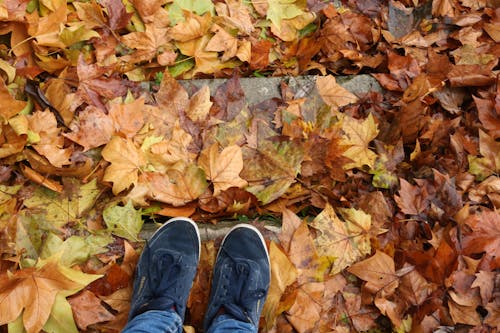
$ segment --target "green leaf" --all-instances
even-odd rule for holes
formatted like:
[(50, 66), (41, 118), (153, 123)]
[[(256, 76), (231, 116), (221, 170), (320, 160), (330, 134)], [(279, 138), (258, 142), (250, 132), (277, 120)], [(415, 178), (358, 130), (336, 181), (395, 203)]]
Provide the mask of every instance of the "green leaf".
[(78, 333), (78, 330), (74, 321), (72, 309), (69, 303), (64, 296), (60, 292), (56, 296), (49, 319), (45, 324), (43, 328), (44, 331), (49, 333), (53, 332)]
[(267, 17), (275, 26), (279, 28), (283, 19), (291, 19), (298, 16), (303, 14), (305, 12), (296, 3), (301, 1), (289, 0), (268, 0), (269, 6), (267, 12)]
[(78, 191), (70, 197), (62, 197), (57, 193), (42, 187), (37, 188), (32, 197), (24, 200), (24, 205), (32, 211), (37, 212), (44, 212), (45, 219), (53, 224), (54, 227), (59, 228), (70, 222), (78, 222), (83, 216), (85, 212), (92, 208), (101, 191), (98, 188), (96, 178), (89, 182), (89, 183), (79, 186)]
[(40, 255), (41, 258), (47, 258), (52, 256), (61, 251), (60, 264), (70, 267), (74, 265), (83, 263), (96, 254), (105, 252), (106, 250), (105, 246), (112, 242), (113, 242), (113, 236), (104, 234), (100, 235), (76, 236), (71, 236), (63, 242), (57, 235), (51, 233), (46, 236)]
[(141, 210), (135, 210), (130, 200), (125, 206), (118, 206), (117, 203), (106, 208), (103, 212), (103, 218), (108, 228), (114, 234), (132, 241), (138, 241), (138, 235), (142, 227), (143, 223), (141, 214)]
[(168, 67), (168, 70), (171, 76), (175, 78), (179, 76), (188, 71), (194, 67), (195, 63), (194, 59), (189, 58), (189, 59), (178, 61), (175, 65)]
[(194, 13), (198, 15), (202, 15), (205, 13), (210, 12), (211, 14), (215, 14), (213, 2), (210, 0), (175, 0), (172, 4), (168, 9), (171, 27), (180, 22), (184, 21), (183, 9)]

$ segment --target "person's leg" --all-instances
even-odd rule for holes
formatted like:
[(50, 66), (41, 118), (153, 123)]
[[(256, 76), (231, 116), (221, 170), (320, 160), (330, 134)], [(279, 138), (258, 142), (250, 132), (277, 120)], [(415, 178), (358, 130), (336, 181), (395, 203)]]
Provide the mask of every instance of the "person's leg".
[(198, 228), (192, 220), (187, 218), (172, 218), (158, 229), (145, 246), (137, 265), (135, 275), (129, 320), (123, 332), (129, 333), (134, 332), (182, 332), (182, 325), (186, 309), (186, 303), (195, 276), (200, 255), (200, 240)]
[(260, 316), (269, 287), (270, 281), (270, 260), (264, 239), (259, 231), (251, 225), (241, 224), (231, 229), (223, 240), (216, 259), (209, 302), (204, 322), (204, 328), (207, 333), (238, 332), (257, 332)]

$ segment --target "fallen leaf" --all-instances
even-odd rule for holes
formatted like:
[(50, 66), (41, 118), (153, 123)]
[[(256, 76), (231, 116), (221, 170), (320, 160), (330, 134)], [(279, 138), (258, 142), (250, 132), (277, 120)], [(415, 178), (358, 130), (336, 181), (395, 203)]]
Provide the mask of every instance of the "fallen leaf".
[(318, 91), (320, 95), (323, 100), (327, 105), (337, 107), (342, 107), (354, 103), (358, 100), (358, 97), (337, 83), (335, 77), (331, 75), (326, 76), (321, 76), (316, 79), (316, 84)]
[(327, 204), (324, 210), (314, 218), (310, 225), (321, 233), (315, 238), (315, 242), (319, 255), (329, 257), (333, 262), (330, 273), (332, 275), (336, 274), (371, 252), (369, 231), (371, 226), (371, 217), (361, 211), (351, 210), (345, 214), (348, 218), (347, 222), (344, 222), (339, 219), (331, 205)]
[(399, 284), (399, 278), (396, 274), (394, 261), (393, 258), (383, 252), (377, 250), (375, 254), (371, 257), (362, 261), (356, 263), (349, 267), (348, 271), (366, 282), (366, 289), (381, 298), (389, 296), (393, 294)]
[(243, 168), (243, 159), (241, 149), (239, 146), (234, 145), (226, 147), (220, 152), (218, 144), (214, 144), (201, 152), (198, 161), (198, 165), (206, 172), (207, 178), (214, 184), (214, 196), (217, 196), (220, 192), (229, 188), (230, 187), (243, 187), (247, 185), (247, 182), (239, 176)]
[(135, 210), (130, 200), (125, 206), (119, 206), (118, 204), (114, 204), (104, 209), (103, 214), (103, 218), (109, 230), (116, 235), (132, 241), (138, 241), (138, 235), (141, 230), (143, 223), (141, 210)]
[[(55, 260), (46, 262), (41, 268), (28, 268), (21, 270), (9, 275), (5, 273), (0, 276), (0, 300), (1, 298), (0, 324), (2, 325), (13, 321), (22, 314), (23, 324), (28, 333), (40, 331), (45, 323), (49, 318), (51, 311), (53, 305), (59, 292), (63, 292), (70, 295), (78, 291), (86, 285), (66, 276)], [(100, 276), (88, 276), (95, 279)]]
[(269, 252), (271, 264), (271, 280), (269, 289), (262, 313), (266, 321), (266, 327), (267, 329), (271, 328), (274, 324), (276, 317), (288, 309), (283, 309), (279, 307), (281, 298), (286, 288), (294, 282), (296, 281), (297, 275), (296, 269), (286, 256), (274, 242), (270, 243)]
[(57, 122), (53, 113), (48, 111), (41, 112), (37, 111), (28, 118), (29, 122), (29, 127), (32, 132), (38, 134), (40, 140), (36, 142), (33, 146), (36, 151), (47, 158), (51, 164), (57, 167), (60, 167), (71, 164), (70, 158), (73, 151), (72, 147), (64, 148), (64, 138), (58, 134), (60, 134), (61, 129), (57, 127)]
[(376, 157), (376, 154), (372, 151), (371, 151), (369, 146), (370, 142), (376, 138), (379, 132), (377, 125), (371, 113), (366, 119), (362, 121), (346, 116), (342, 117), (342, 129), (344, 133), (342, 137), (341, 144), (349, 147), (342, 155), (352, 160), (354, 162), (344, 164), (344, 169), (347, 170), (354, 168), (361, 168), (365, 165), (373, 168)]
[(106, 308), (102, 306), (100, 299), (91, 292), (87, 290), (85, 290), (80, 293), (76, 295), (69, 298), (69, 302), (73, 311), (76, 323), (81, 330), (86, 330), (88, 326), (105, 321), (113, 320), (116, 317), (110, 313)]
[(9, 92), (2, 77), (0, 80), (0, 99), (2, 100), (2, 104), (0, 106), (0, 115), (3, 118), (4, 122), (8, 120), (13, 117), (20, 112), (26, 107), (26, 102), (15, 99)]
[(84, 147), (83, 151), (87, 151), (105, 144), (109, 142), (114, 132), (114, 127), (112, 119), (101, 110), (93, 106), (89, 106), (79, 113), (79, 117), (73, 121), (70, 125), (72, 132), (63, 134), (62, 135)]

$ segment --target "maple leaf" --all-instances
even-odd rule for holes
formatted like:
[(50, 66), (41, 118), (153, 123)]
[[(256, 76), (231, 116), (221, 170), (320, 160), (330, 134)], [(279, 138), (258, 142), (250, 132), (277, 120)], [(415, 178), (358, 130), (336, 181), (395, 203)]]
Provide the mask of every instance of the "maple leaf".
[(223, 62), (235, 56), (238, 50), (238, 39), (227, 32), (221, 27), (217, 25), (214, 25), (211, 30), (216, 33), (215, 34), (208, 43), (205, 48), (206, 51), (223, 52), (224, 53), (221, 59)]
[(377, 125), (371, 113), (365, 120), (361, 121), (345, 115), (341, 118), (343, 135), (340, 144), (350, 147), (341, 154), (354, 162), (344, 164), (344, 169), (347, 170), (354, 168), (362, 168), (365, 164), (369, 167), (373, 168), (376, 157), (377, 156), (369, 147), (370, 142), (376, 138), (379, 132)]
[(125, 206), (121, 206), (114, 204), (105, 208), (103, 212), (103, 218), (109, 230), (118, 236), (133, 241), (138, 241), (138, 235), (142, 227), (143, 223), (141, 210), (135, 210), (130, 200)]
[[(64, 292), (67, 296), (77, 292), (92, 280), (82, 283), (73, 276), (67, 276), (67, 271), (63, 270), (54, 259), (46, 263), (40, 268), (28, 268), (16, 271), (13, 275), (5, 273), (0, 276), (0, 326), (13, 321), (22, 314), (23, 324), (28, 333), (40, 331), (45, 323), (49, 318), (57, 293)], [(88, 275), (86, 276), (94, 280), (100, 277), (97, 275)]]
[(316, 86), (321, 97), (326, 104), (330, 106), (341, 107), (350, 104), (354, 103), (359, 99), (355, 95), (350, 92), (337, 83), (335, 77), (331, 75), (326, 76), (319, 76), (316, 80)]
[(204, 86), (199, 89), (196, 93), (191, 96), (188, 107), (186, 111), (186, 115), (193, 121), (201, 121), (205, 120), (209, 113), (211, 107), (213, 103), (210, 100), (210, 90), (208, 86)]
[(211, 15), (207, 14), (200, 16), (194, 14), (190, 12), (186, 11), (186, 17), (185, 21), (177, 24), (169, 30), (169, 36), (176, 41), (181, 42), (186, 42), (201, 37), (207, 33), (210, 28), (212, 24), (212, 19)]
[(225, 4), (223, 3), (216, 3), (215, 6), (218, 16), (224, 19), (229, 25), (237, 28), (241, 33), (249, 35), (255, 30), (249, 6), (240, 0), (227, 0)]
[(3, 79), (4, 78), (0, 78), (0, 98), (2, 102), (0, 105), (0, 115), (5, 122), (11, 118), (16, 115), (20, 112), (26, 107), (27, 103), (23, 101), (16, 100), (10, 93)]
[(94, 179), (86, 184), (80, 185), (72, 196), (59, 196), (58, 194), (40, 187), (35, 191), (31, 197), (23, 201), (24, 206), (33, 211), (43, 211), (47, 220), (55, 227), (59, 228), (70, 222), (76, 222), (81, 218), (91, 209), (100, 193), (96, 179)]
[(128, 103), (112, 103), (109, 112), (109, 117), (113, 120), (115, 127), (116, 132), (120, 133), (127, 138), (131, 138), (143, 127), (144, 123), (143, 113), (144, 103), (144, 98), (140, 98)]
[(204, 171), (195, 165), (190, 164), (188, 165), (177, 165), (175, 169), (169, 169), (166, 174), (147, 172), (143, 173), (139, 179), (138, 185), (129, 193), (128, 197), (138, 202), (143, 202), (143, 197), (177, 206), (181, 206), (197, 198), (204, 193), (208, 185), (206, 181), (206, 177)]
[(74, 5), (79, 19), (85, 24), (86, 28), (91, 29), (98, 27), (103, 27), (106, 23), (106, 19), (104, 15), (102, 7), (94, 1), (92, 1), (88, 3), (84, 3), (76, 2)]
[(26, 17), (28, 24), (28, 34), (33, 37), (35, 37), (38, 45), (43, 46), (59, 48), (63, 49), (67, 46), (60, 40), (59, 36), (65, 23), (67, 22), (67, 13), (68, 11), (66, 2), (62, 2), (48, 14), (40, 18), (37, 10), (31, 14), (27, 14)]
[(133, 13), (127, 13), (126, 9), (122, 1), (116, 0), (102, 0), (101, 3), (105, 6), (107, 10), (107, 14), (110, 28), (113, 30), (118, 30), (125, 27), (129, 23), (131, 16), (132, 18)]
[(171, 65), (177, 56), (173, 50), (173, 46), (169, 42), (169, 38), (164, 28), (157, 28), (152, 25), (146, 25), (146, 28), (144, 32), (132, 32), (121, 37), (121, 41), (127, 46), (135, 51), (132, 53), (121, 57), (122, 60), (133, 63), (137, 63), (145, 61), (149, 61), (163, 53), (171, 53), (173, 60), (167, 65)]
[(213, 145), (201, 152), (198, 161), (198, 165), (206, 172), (207, 178), (214, 184), (214, 196), (217, 196), (220, 192), (232, 187), (243, 187), (247, 185), (247, 182), (239, 176), (239, 175), (243, 168), (243, 160), (241, 148), (235, 145), (225, 147), (220, 153), (218, 144), (213, 144)]
[(282, 19), (291, 19), (304, 13), (301, 7), (300, 1), (290, 0), (268, 0), (267, 17), (276, 27), (280, 27)]
[(241, 177), (246, 180), (250, 185), (245, 189), (254, 194), (264, 205), (282, 196), (294, 181), (296, 175), (299, 171), (303, 156), (303, 150), (301, 146), (294, 142), (283, 142), (277, 145), (274, 144), (268, 140), (263, 140), (259, 145), (258, 149), (247, 148), (246, 146), (242, 148), (244, 165)]
[(29, 127), (32, 132), (38, 134), (40, 139), (33, 146), (36, 151), (47, 158), (51, 164), (57, 167), (60, 167), (71, 164), (70, 158), (73, 150), (71, 147), (67, 148), (64, 148), (64, 139), (60, 134), (61, 129), (57, 127), (57, 122), (53, 113), (48, 111), (40, 112), (42, 111), (36, 111), (29, 119)]
[(492, 174), (498, 172), (500, 169), (500, 157), (497, 153), (500, 149), (500, 143), (495, 140), (489, 135), (483, 131), (479, 129), (479, 148), (480, 154), (484, 157), (479, 157), (468, 155), (469, 163), (469, 172), (476, 176), (477, 180), (482, 180), (486, 178)]
[(86, 330), (89, 325), (92, 325), (100, 322), (113, 320), (116, 317), (110, 313), (106, 308), (102, 306), (100, 299), (91, 292), (87, 290), (85, 290), (78, 294), (74, 296), (69, 299), (69, 304), (70, 304), (74, 314), (76, 323), (81, 330)]
[(316, 216), (314, 220), (310, 223), (310, 226), (320, 231), (320, 235), (315, 238), (315, 242), (319, 255), (328, 257), (332, 259), (333, 263), (330, 274), (336, 274), (340, 272), (345, 268), (371, 252), (370, 239), (369, 231), (371, 226), (371, 217), (364, 212), (352, 209), (346, 210), (344, 215), (348, 217), (346, 222), (341, 221), (336, 214), (332, 206), (327, 204), (322, 212)]
[(274, 242), (271, 242), (269, 249), (269, 253), (271, 265), (271, 280), (267, 297), (262, 313), (266, 321), (266, 326), (269, 330), (273, 325), (276, 317), (286, 310), (279, 306), (280, 304), (280, 299), (288, 286), (295, 282), (297, 275), (296, 269), (287, 257)]
[(112, 119), (101, 110), (93, 106), (89, 106), (79, 113), (79, 117), (74, 121), (70, 125), (72, 132), (68, 133), (63, 133), (64, 136), (84, 147), (83, 151), (87, 151), (105, 144), (109, 142), (114, 132), (114, 125)]
[[(218, 58), (218, 52), (210, 52), (205, 49), (210, 39), (210, 35), (206, 34), (202, 36), (202, 37), (190, 40), (186, 42), (177, 42), (176, 45), (182, 54), (194, 58), (196, 66), (189, 72), (193, 75), (197, 73), (205, 73), (209, 74), (214, 73), (221, 69), (226, 67), (227, 63), (221, 63)], [(183, 75), (188, 76), (188, 74)]]
[(138, 178), (138, 172), (146, 165), (146, 161), (143, 152), (135, 146), (135, 145), (131, 140), (120, 138), (122, 137), (114, 136), (112, 138), (102, 151), (102, 155), (104, 159), (111, 163), (111, 165), (107, 167), (104, 176), (103, 180), (113, 182), (113, 193), (117, 194), (126, 189), (133, 184), (137, 184)]
[(404, 179), (400, 179), (400, 185), (399, 196), (395, 195), (395, 200), (402, 212), (406, 214), (417, 215), (425, 211), (429, 204), (429, 194), (424, 186), (412, 185)]
[(493, 257), (493, 265), (496, 267), (500, 267), (500, 217), (497, 212), (491, 211), (485, 211), (479, 214), (472, 215), (466, 222), (472, 228), (472, 233), (466, 235), (463, 239), (463, 247), (466, 254), (486, 252), (487, 255)]
[(127, 90), (120, 80), (115, 78), (105, 77), (104, 75), (108, 70), (108, 68), (98, 66), (97, 64), (87, 64), (82, 55), (79, 56), (77, 67), (77, 72), (79, 83), (77, 92), (89, 105), (93, 105), (102, 109), (103, 110), (107, 110), (99, 97), (100, 96), (110, 99), (126, 95)]
[(381, 297), (391, 296), (399, 285), (399, 278), (396, 274), (394, 260), (393, 258), (383, 252), (377, 250), (373, 256), (354, 264), (348, 268), (348, 271), (366, 282), (366, 288), (371, 292)]

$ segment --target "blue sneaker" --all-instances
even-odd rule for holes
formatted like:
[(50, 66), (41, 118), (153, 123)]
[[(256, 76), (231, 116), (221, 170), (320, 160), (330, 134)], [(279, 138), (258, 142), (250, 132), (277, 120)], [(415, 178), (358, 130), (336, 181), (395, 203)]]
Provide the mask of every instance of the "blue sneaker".
[(251, 323), (257, 329), (259, 325), (259, 320), (270, 283), (270, 259), (263, 236), (255, 227), (245, 224), (239, 224), (232, 228), (223, 240), (218, 253), (214, 267), (211, 293), (203, 327), (206, 332), (216, 317), (221, 314), (226, 314), (240, 321)]
[(142, 313), (149, 310), (175, 310), (184, 321), (186, 304), (197, 269), (200, 255), (200, 239), (198, 227), (194, 221), (188, 218), (177, 217), (169, 220), (157, 230), (146, 244), (137, 264), (129, 315), (129, 320)]

